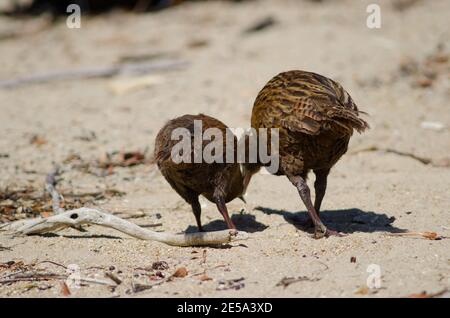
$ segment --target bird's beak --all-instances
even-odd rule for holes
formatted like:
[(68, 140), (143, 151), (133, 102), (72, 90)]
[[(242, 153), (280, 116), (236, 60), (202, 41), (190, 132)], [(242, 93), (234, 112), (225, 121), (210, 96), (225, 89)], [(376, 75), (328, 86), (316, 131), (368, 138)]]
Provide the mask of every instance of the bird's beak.
[(245, 194), (243, 194), (238, 197), (238, 198), (242, 200), (245, 204), (247, 203), (245, 198)]

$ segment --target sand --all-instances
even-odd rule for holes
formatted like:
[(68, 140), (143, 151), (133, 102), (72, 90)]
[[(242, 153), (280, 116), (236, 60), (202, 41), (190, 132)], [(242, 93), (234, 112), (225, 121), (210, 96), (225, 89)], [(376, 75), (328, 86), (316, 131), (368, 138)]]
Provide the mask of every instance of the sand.
[[(352, 138), (348, 152), (331, 171), (322, 210), (323, 220), (327, 225), (349, 235), (317, 240), (297, 224), (308, 215), (295, 189), (285, 177), (258, 174), (250, 184), (246, 206), (238, 199), (227, 204), (238, 229), (251, 232), (250, 239), (220, 248), (184, 248), (137, 240), (113, 230), (92, 226), (81, 232), (71, 229), (47, 236), (15, 237), (0, 233), (0, 246), (9, 248), (0, 251), (0, 263), (13, 261), (31, 264), (49, 260), (63, 265), (76, 264), (82, 276), (112, 281), (104, 276), (105, 271), (113, 271), (123, 282), (115, 288), (91, 283), (69, 289), (73, 297), (403, 297), (424, 292), (430, 294), (443, 292), (450, 287), (450, 241), (387, 235), (401, 230), (435, 232), (442, 236), (450, 236), (450, 170), (448, 166), (450, 143), (450, 79), (445, 61), (438, 65), (443, 69), (431, 83), (417, 84), (417, 75), (403, 75), (399, 67), (410, 59), (422, 65), (440, 44), (450, 44), (449, 21), (450, 1), (422, 1), (403, 11), (395, 10), (389, 1), (379, 1), (382, 11), (382, 28), (373, 30), (366, 27), (366, 6), (374, 1), (327, 1), (320, 3), (281, 0), (269, 1), (188, 3), (153, 14), (110, 13), (102, 16), (82, 18), (82, 29), (68, 29), (63, 20), (42, 31), (36, 30), (37, 21), (0, 18), (0, 32), (23, 31), (27, 34), (0, 40), (0, 80), (52, 71), (111, 65), (125, 56), (160, 55), (189, 61), (185, 69), (160, 73), (152, 85), (117, 94), (110, 88), (119, 78), (61, 81), (0, 90), (0, 189), (31, 186), (41, 191), (45, 177), (55, 163), (62, 164), (73, 153), (86, 160), (99, 159), (107, 152), (152, 149), (157, 130), (169, 119), (187, 113), (204, 113), (217, 117), (231, 127), (249, 127), (253, 99), (265, 83), (279, 72), (294, 69), (314, 71), (340, 81), (363, 111), (369, 112), (370, 131)], [(93, 205), (111, 211), (144, 211), (148, 216), (131, 220), (139, 224), (163, 224), (152, 229), (176, 233), (196, 230), (194, 218), (189, 206), (173, 191), (154, 166), (147, 164), (115, 169), (111, 175), (100, 177), (68, 168), (64, 169), (58, 188), (64, 192), (83, 192), (114, 188), (125, 192), (124, 196), (97, 200)], [(0, 297), (65, 297), (60, 282), (52, 280), (37, 283), (22, 282), (0, 285)], [(168, 268), (160, 271), (167, 277), (183, 266), (189, 273), (142, 292), (133, 292), (132, 284), (153, 284), (156, 271), (147, 269), (156, 261), (167, 261)], [(206, 230), (220, 230), (226, 227), (214, 205), (207, 202), (202, 217)], [(267, 15), (278, 21), (273, 27), (243, 36), (242, 31)], [(358, 152), (371, 147), (388, 148), (432, 159), (435, 164), (424, 164), (410, 157), (382, 151)], [(380, 270), (380, 288), (367, 289), (367, 281), (374, 267)], [(65, 269), (49, 262), (34, 265), (53, 273), (64, 273)], [(277, 285), (284, 277), (304, 277), (299, 281), (285, 286)], [(33, 135), (41, 136), (46, 143), (29, 143)], [(0, 277), (13, 270), (0, 268)], [(97, 138), (79, 138), (94, 133)], [(225, 282), (242, 278), (241, 282)]]

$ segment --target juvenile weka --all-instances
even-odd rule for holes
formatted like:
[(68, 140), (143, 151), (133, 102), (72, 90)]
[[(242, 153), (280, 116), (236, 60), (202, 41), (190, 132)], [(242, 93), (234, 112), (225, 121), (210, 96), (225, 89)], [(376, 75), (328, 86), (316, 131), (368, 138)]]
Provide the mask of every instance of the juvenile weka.
[[(275, 175), (285, 175), (297, 189), (300, 196), (308, 211), (309, 216), (308, 223), (315, 226), (315, 238), (332, 235), (341, 235), (335, 231), (326, 228), (319, 216), (320, 207), (327, 187), (327, 177), (332, 167), (347, 150), (348, 144), (354, 130), (362, 132), (369, 127), (366, 121), (360, 118), (360, 112), (353, 100), (340, 84), (324, 76), (310, 72), (295, 70), (282, 73), (271, 79), (258, 94), (252, 110), (251, 124), (252, 128), (279, 128), (279, 168)], [(314, 171), (316, 178), (314, 185), (315, 191), (315, 201), (313, 206), (310, 195), (310, 190), (306, 181), (309, 170)], [(248, 168), (257, 171), (259, 165), (249, 165)]]
[[(226, 136), (227, 126), (219, 120), (202, 114), (197, 115), (185, 115), (171, 120), (158, 132), (155, 142), (154, 158), (162, 174), (171, 186), (185, 201), (191, 205), (199, 231), (203, 231), (201, 220), (201, 207), (199, 201), (199, 194), (216, 204), (229, 229), (236, 229), (229, 216), (226, 203), (236, 198), (242, 198), (251, 176), (242, 172), (241, 165), (233, 159), (232, 163), (226, 163)], [(215, 128), (220, 130), (222, 134), (223, 152), (222, 163), (218, 162), (207, 163), (204, 159), (199, 163), (195, 162), (195, 151), (203, 151), (208, 144), (214, 140), (202, 140), (201, 149), (195, 149), (194, 132), (194, 119), (202, 122), (202, 133), (209, 128)], [(172, 139), (172, 131), (177, 128), (185, 128), (191, 135), (190, 162), (175, 162), (171, 156), (173, 147), (181, 141)], [(236, 155), (237, 138), (232, 134), (234, 153)]]

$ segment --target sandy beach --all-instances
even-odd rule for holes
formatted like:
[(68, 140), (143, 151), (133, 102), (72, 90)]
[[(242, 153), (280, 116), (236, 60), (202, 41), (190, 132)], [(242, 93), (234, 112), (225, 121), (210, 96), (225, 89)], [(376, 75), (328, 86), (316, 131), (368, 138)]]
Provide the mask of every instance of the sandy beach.
[[(238, 229), (250, 233), (249, 239), (221, 247), (178, 247), (135, 239), (112, 229), (88, 225), (83, 232), (72, 229), (41, 236), (16, 236), (0, 231), (0, 280), (16, 270), (31, 269), (49, 273), (67, 274), (66, 266), (76, 264), (81, 276), (106, 281), (110, 284), (83, 283), (68, 294), (60, 280), (24, 281), (0, 284), (0, 297), (367, 297), (450, 296), (450, 44), (449, 0), (420, 1), (401, 11), (388, 1), (275, 1), (261, 0), (238, 3), (224, 1), (188, 2), (159, 12), (141, 14), (113, 11), (97, 16), (83, 16), (81, 29), (68, 29), (64, 17), (48, 27), (44, 18), (15, 19), (0, 16), (0, 81), (53, 72), (110, 66), (130, 62), (182, 61), (184, 67), (142, 75), (120, 75), (104, 78), (64, 80), (0, 89), (0, 192), (4, 194), (0, 199), (1, 222), (33, 216), (33, 202), (45, 202), (40, 214), (51, 212), (50, 198), (44, 192), (44, 179), (55, 164), (62, 166), (57, 187), (69, 202), (67, 207), (84, 205), (132, 216), (129, 220), (152, 230), (175, 233), (196, 232), (195, 220), (190, 207), (172, 189), (155, 166), (145, 160), (134, 165), (114, 167), (108, 170), (89, 166), (125, 152), (139, 152), (150, 158), (157, 132), (167, 120), (183, 114), (204, 113), (218, 118), (231, 127), (249, 127), (252, 105), (257, 94), (267, 81), (280, 72), (295, 69), (314, 71), (339, 81), (351, 95), (360, 109), (368, 113), (369, 131), (352, 137), (348, 151), (331, 171), (321, 214), (326, 225), (348, 235), (317, 240), (298, 224), (308, 216), (296, 190), (286, 178), (260, 173), (254, 177), (248, 189), (247, 204), (237, 200), (230, 202), (228, 208)], [(205, 230), (212, 231), (227, 229), (223, 219), (213, 204), (205, 200), (202, 217)], [(382, 25), (378, 30), (366, 27), (367, 5), (377, 2), (381, 8)], [(433, 240), (420, 236), (391, 236), (401, 232), (435, 232), (440, 239)], [(140, 291), (138, 285), (149, 285), (169, 277), (182, 267), (188, 273)], [(245, 32), (248, 28), (271, 17), (272, 25), (259, 31)], [(26, 201), (32, 207), (19, 209), (20, 194), (31, 193), (34, 198)], [(368, 288), (367, 280), (379, 269), (379, 288)], [(104, 275), (107, 271), (120, 279), (120, 285)]]

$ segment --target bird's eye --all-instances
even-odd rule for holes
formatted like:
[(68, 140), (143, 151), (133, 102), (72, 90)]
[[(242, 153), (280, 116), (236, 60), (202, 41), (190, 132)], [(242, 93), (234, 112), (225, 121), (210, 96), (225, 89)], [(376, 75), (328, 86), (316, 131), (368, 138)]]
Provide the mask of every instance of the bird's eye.
[(76, 213), (74, 213), (70, 215), (70, 218), (73, 219), (77, 219), (78, 218), (78, 214)]

